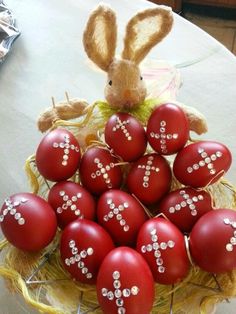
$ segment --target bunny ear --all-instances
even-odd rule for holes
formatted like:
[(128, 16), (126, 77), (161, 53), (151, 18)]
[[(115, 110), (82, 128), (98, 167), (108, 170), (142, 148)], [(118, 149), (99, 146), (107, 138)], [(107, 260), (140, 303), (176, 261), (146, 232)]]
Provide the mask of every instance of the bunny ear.
[(127, 59), (133, 61), (137, 64), (141, 62), (151, 49), (165, 37), (170, 31), (172, 27), (173, 21), (173, 17), (171, 9), (163, 6), (158, 7), (153, 9), (148, 9), (139, 13), (132, 18), (129, 22), (126, 29), (126, 35), (124, 41), (124, 49), (122, 55), (122, 59)]
[(116, 46), (117, 29), (116, 22), (116, 16), (114, 12), (108, 7), (104, 5), (99, 5), (93, 12), (88, 20), (86, 28), (84, 32), (83, 40), (84, 48), (89, 58), (103, 70), (106, 72), (114, 57)]

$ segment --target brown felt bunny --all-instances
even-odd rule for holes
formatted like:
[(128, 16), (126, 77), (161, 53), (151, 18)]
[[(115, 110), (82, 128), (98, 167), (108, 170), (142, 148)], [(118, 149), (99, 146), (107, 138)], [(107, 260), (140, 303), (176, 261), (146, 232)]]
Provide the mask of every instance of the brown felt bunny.
[[(124, 42), (124, 48), (120, 58), (115, 58), (115, 54), (117, 38), (117, 33), (116, 16), (113, 10), (109, 7), (105, 5), (99, 5), (92, 13), (87, 23), (83, 38), (83, 42), (85, 50), (89, 58), (101, 69), (107, 73), (107, 83), (105, 87), (105, 97), (108, 107), (118, 110), (132, 111), (141, 104), (145, 105), (145, 100), (147, 93), (144, 81), (140, 72), (139, 65), (152, 48), (162, 40), (171, 30), (173, 23), (173, 15), (170, 8), (163, 6), (157, 6), (156, 8), (148, 9), (136, 14), (127, 24)], [(38, 121), (38, 126), (41, 131), (45, 131), (51, 127), (54, 120), (59, 119), (70, 119), (78, 117), (86, 113), (88, 104), (84, 101), (80, 100), (73, 100), (66, 103), (61, 103), (46, 111), (41, 115)], [(188, 116), (191, 130), (199, 134), (203, 133), (207, 131), (207, 127), (205, 119), (203, 115), (193, 108), (178, 103)]]

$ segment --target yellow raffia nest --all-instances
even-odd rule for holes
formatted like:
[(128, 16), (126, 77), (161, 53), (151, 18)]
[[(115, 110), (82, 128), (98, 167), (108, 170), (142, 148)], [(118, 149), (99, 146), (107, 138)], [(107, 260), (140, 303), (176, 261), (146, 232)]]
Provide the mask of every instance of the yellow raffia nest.
[[(40, 253), (34, 254), (25, 253), (13, 247), (5, 240), (0, 241), (0, 250), (3, 262), (0, 266), (0, 275), (4, 277), (8, 288), (13, 292), (21, 294), (27, 303), (42, 313), (59, 314), (70, 314), (77, 313), (80, 306), (81, 313), (102, 313), (97, 301), (95, 286), (82, 284), (71, 279), (68, 273), (63, 269), (59, 254), (58, 245), (60, 238), (60, 232), (59, 230), (53, 243)], [(178, 314), (196, 314), (211, 313), (215, 304), (236, 296), (236, 270), (231, 272), (215, 276), (201, 270), (197, 267), (193, 266), (188, 276), (180, 283), (174, 286), (168, 286), (157, 284), (155, 286), (156, 295), (152, 313), (165, 314), (169, 313), (171, 304), (173, 303), (173, 313)], [(205, 188), (213, 197), (215, 204), (215, 208), (223, 208), (236, 209), (236, 190), (226, 179), (222, 179), (217, 183)], [(91, 123), (94, 124), (97, 118), (97, 129), (101, 128), (106, 120), (113, 112), (106, 110), (106, 104), (100, 102), (100, 111), (104, 114), (103, 118), (94, 117), (92, 106), (88, 111), (84, 121), (76, 122), (56, 121), (53, 127), (66, 127), (77, 136), (83, 127), (88, 128)], [(35, 164), (35, 158), (32, 156), (26, 160), (26, 171), (30, 179), (32, 191), (45, 198), (46, 198), (51, 185), (39, 173)], [(172, 190), (181, 187), (180, 183), (173, 179), (172, 186)], [(79, 176), (76, 174), (70, 179), (74, 182), (79, 182)], [(145, 121), (150, 112), (146, 111), (143, 121)], [(29, 278), (34, 273), (30, 283), (28, 282)], [(150, 110), (152, 103), (150, 102)], [(140, 112), (136, 115), (140, 116)]]

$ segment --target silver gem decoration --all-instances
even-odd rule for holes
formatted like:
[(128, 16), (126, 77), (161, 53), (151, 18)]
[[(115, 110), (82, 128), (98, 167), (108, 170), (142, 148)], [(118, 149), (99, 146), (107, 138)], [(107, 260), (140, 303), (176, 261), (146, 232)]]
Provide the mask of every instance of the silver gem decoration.
[(113, 127), (112, 131), (115, 132), (120, 129), (121, 129), (121, 130), (125, 136), (125, 138), (129, 141), (133, 140), (132, 139), (132, 137), (129, 133), (126, 127), (126, 125), (130, 123), (130, 120), (126, 120), (122, 122), (119, 117), (116, 117), (116, 120), (117, 124)]
[(109, 205), (110, 210), (107, 215), (104, 215), (103, 219), (106, 223), (107, 222), (114, 217), (115, 217), (124, 231), (124, 232), (128, 232), (129, 230), (129, 226), (126, 221), (123, 217), (121, 213), (123, 211), (129, 207), (129, 206), (128, 202), (124, 202), (123, 204), (119, 204), (118, 206), (115, 205), (112, 199), (108, 199), (107, 202), (108, 207)]
[[(234, 249), (235, 244), (236, 246), (236, 230), (235, 230), (232, 237), (229, 239), (229, 243), (226, 244), (226, 249), (228, 252), (232, 252)], [(224, 221), (224, 224), (231, 226), (234, 229), (236, 229), (236, 222), (232, 221), (229, 220), (231, 219), (226, 218), (222, 221)]]
[(60, 142), (60, 143), (55, 142), (52, 144), (53, 148), (57, 148), (62, 149), (64, 150), (64, 154), (62, 158), (63, 159), (61, 163), (63, 166), (67, 166), (69, 158), (70, 151), (80, 152), (80, 151), (79, 147), (75, 146), (72, 144), (70, 144), (70, 138), (68, 134), (64, 135), (64, 142)]
[(94, 161), (94, 162), (97, 166), (98, 169), (101, 169), (94, 172), (90, 174), (92, 179), (96, 179), (101, 176), (101, 177), (104, 181), (109, 189), (112, 188), (111, 180), (108, 172), (112, 169), (110, 168), (114, 168), (114, 163), (110, 163), (109, 165), (104, 166), (101, 162), (99, 158), (95, 158)]
[(0, 216), (0, 222), (3, 222), (6, 216), (9, 214), (15, 219), (20, 226), (25, 224), (25, 220), (24, 217), (21, 216), (21, 213), (17, 212), (17, 207), (18, 207), (22, 204), (26, 203), (28, 200), (24, 198), (23, 198), (19, 201), (12, 202), (9, 197), (5, 200), (5, 204), (6, 208), (3, 208), (2, 212)]
[(151, 171), (155, 172), (159, 172), (161, 170), (157, 167), (152, 166), (154, 158), (153, 156), (149, 156), (147, 162), (147, 164), (145, 165), (138, 165), (138, 169), (142, 169), (146, 171), (145, 172), (143, 179), (143, 186), (144, 188), (148, 188), (149, 187), (149, 183), (148, 182), (150, 178), (151, 172)]
[(63, 201), (63, 204), (59, 207), (56, 210), (58, 214), (64, 213), (62, 212), (66, 210), (67, 210), (69, 207), (71, 211), (73, 211), (76, 216), (79, 216), (81, 213), (79, 209), (78, 209), (76, 204), (74, 203), (77, 202), (82, 196), (82, 194), (80, 193), (76, 193), (78, 194), (72, 196), (70, 200), (69, 196), (66, 193), (66, 192), (62, 190), (63, 191), (59, 191), (59, 197), (60, 195)]

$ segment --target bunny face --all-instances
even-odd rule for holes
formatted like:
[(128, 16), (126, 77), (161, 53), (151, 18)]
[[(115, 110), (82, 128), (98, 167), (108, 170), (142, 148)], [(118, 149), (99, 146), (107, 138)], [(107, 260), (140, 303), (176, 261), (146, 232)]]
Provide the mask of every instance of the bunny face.
[(146, 88), (138, 66), (134, 62), (127, 60), (114, 60), (109, 67), (108, 72), (108, 79), (107, 84), (105, 88), (105, 97), (107, 101), (111, 106), (111, 107), (120, 109), (121, 108), (129, 109), (143, 102), (146, 96)]

